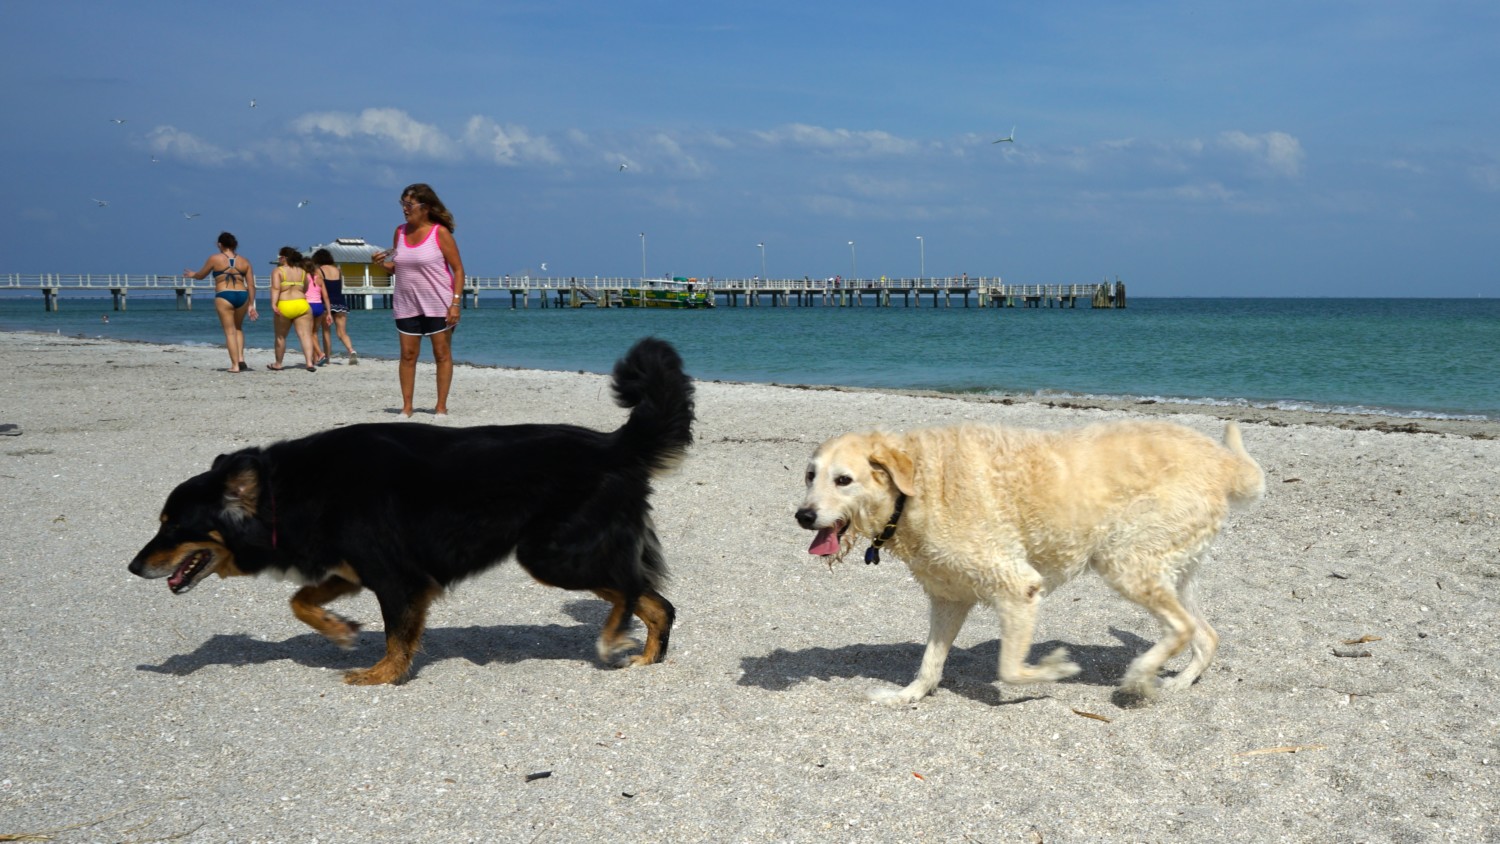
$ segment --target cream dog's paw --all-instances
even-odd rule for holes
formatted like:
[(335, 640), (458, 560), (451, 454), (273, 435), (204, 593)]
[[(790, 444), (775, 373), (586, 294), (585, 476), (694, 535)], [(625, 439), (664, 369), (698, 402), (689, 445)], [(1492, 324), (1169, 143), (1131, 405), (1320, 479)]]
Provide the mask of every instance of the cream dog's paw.
[(912, 706), (931, 692), (916, 685), (897, 689), (880, 687), (867, 690), (866, 695), (867, 699), (875, 703), (891, 707)]

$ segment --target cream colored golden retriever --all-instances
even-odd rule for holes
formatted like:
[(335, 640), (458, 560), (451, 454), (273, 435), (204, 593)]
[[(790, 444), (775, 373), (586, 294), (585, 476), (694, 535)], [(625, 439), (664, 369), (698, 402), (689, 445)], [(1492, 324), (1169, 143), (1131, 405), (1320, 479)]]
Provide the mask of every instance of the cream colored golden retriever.
[(1169, 659), (1191, 646), (1191, 663), (1160, 686), (1175, 690), (1191, 685), (1214, 658), (1219, 636), (1200, 613), (1193, 578), (1233, 504), (1250, 504), (1264, 493), (1264, 473), (1243, 447), (1238, 426), (1228, 423), (1222, 445), (1183, 426), (1162, 422), (1124, 422), (1057, 432), (974, 425), (889, 433), (849, 433), (824, 442), (813, 455), (806, 473), (807, 496), (796, 517), (801, 527), (818, 532), (808, 552), (841, 560), (860, 537), (871, 540), (876, 559), (880, 548), (903, 560), (931, 599), (930, 634), (917, 678), (903, 689), (871, 691), (873, 700), (895, 704), (915, 703), (937, 687), (948, 652), (970, 609), (978, 602), (997, 610), (1001, 623), (1000, 679), (1015, 684), (1056, 681), (1080, 671), (1060, 647), (1036, 665), (1027, 665), (1038, 605), (1046, 595), (1084, 570), (1094, 569), (1120, 594), (1148, 610), (1162, 624), (1164, 638), (1130, 664), (1120, 690), (1129, 698), (1148, 699), (1158, 691), (1158, 673)]

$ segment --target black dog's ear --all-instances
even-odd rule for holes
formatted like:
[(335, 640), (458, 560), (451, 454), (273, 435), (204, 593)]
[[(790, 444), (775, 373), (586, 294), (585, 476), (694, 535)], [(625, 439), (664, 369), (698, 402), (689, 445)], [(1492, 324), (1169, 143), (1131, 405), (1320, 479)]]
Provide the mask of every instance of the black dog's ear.
[(242, 519), (254, 517), (258, 508), (262, 470), (262, 461), (258, 450), (247, 450), (228, 455), (221, 455), (214, 461), (214, 469), (224, 474), (224, 507), (226, 514)]

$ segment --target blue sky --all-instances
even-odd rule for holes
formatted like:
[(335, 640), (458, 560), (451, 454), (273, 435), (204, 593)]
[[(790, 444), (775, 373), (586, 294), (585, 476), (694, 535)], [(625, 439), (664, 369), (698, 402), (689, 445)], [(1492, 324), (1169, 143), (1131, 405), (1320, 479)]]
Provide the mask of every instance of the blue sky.
[(995, 274), (1018, 284), (1123, 278), (1136, 296), (1495, 296), (1500, 288), (1500, 5), (1484, 2), (1047, 3), (705, 2), (385, 3), (7, 3), (0, 38), (3, 180), (0, 272), (176, 272), (201, 265), (220, 229), (233, 231), (253, 258), (346, 235), (389, 243), (404, 184), (430, 182), (453, 212), (469, 274), (640, 275), (643, 232), (648, 274), (745, 277), (767, 272), (770, 277)]

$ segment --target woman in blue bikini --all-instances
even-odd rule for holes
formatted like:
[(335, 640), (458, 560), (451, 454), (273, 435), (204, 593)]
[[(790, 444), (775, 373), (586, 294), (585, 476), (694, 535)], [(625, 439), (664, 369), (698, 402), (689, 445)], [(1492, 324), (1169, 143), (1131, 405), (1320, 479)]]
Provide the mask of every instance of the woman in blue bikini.
[(236, 254), (237, 240), (230, 232), (222, 232), (217, 241), (219, 253), (210, 256), (199, 271), (184, 270), (184, 278), (202, 279), (212, 274), (216, 290), (214, 304), (223, 329), (230, 361), (229, 373), (245, 372), (243, 322), (247, 314), (252, 321), (258, 320), (255, 299), (255, 280), (250, 261)]

